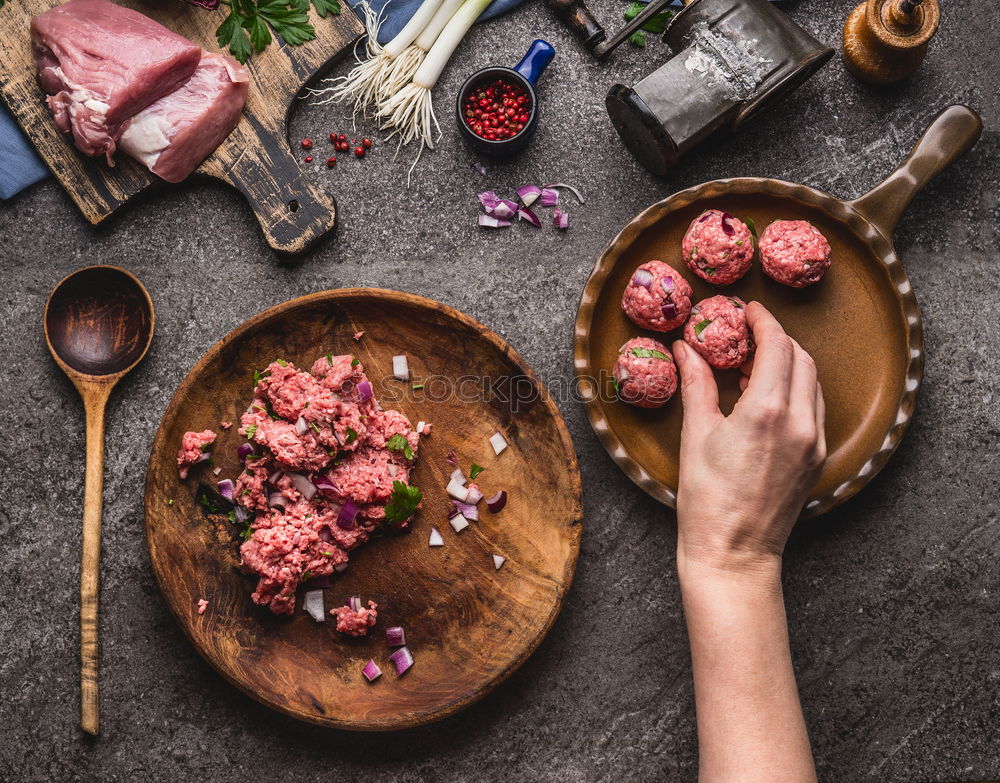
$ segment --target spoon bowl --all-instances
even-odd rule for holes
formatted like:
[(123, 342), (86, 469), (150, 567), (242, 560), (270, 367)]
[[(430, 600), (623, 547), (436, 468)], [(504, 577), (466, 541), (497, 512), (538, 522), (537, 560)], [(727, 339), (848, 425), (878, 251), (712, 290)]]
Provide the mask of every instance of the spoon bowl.
[(140, 281), (127, 271), (113, 266), (92, 266), (74, 272), (59, 283), (50, 296), (46, 306), (44, 324), (47, 343), (54, 358), (67, 373), (96, 377), (121, 376), (130, 370), (143, 358), (151, 343), (154, 327), (154, 310), (150, 296)]
[(98, 687), (98, 617), (105, 416), (106, 403), (115, 384), (140, 362), (148, 350), (154, 333), (155, 315), (152, 300), (141, 282), (129, 272), (113, 266), (91, 266), (74, 272), (58, 284), (47, 300), (43, 321), (47, 345), (55, 361), (75, 385), (82, 399), (86, 414), (86, 476), (84, 494), (80, 603), (81, 681), (81, 729), (94, 736), (99, 732)]

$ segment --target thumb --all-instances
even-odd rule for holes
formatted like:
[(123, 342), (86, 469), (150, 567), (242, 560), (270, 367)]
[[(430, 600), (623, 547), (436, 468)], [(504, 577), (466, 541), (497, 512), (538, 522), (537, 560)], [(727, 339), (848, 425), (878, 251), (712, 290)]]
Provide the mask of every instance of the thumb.
[(681, 380), (680, 385), (684, 412), (683, 429), (696, 428), (700, 429), (715, 423), (722, 415), (720, 410), (718, 389), (711, 369), (704, 358), (682, 340), (677, 340), (673, 345), (673, 353), (680, 372)]

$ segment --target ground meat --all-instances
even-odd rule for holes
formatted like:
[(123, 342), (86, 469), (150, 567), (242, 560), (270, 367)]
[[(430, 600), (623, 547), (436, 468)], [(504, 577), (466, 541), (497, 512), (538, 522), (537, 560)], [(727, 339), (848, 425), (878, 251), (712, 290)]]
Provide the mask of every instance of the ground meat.
[(703, 300), (694, 307), (684, 330), (684, 340), (703, 356), (710, 366), (719, 369), (735, 368), (746, 362), (753, 353), (754, 343), (746, 319), (745, 304), (740, 298), (720, 295)]
[(677, 371), (669, 350), (655, 339), (639, 337), (628, 341), (621, 347), (613, 369), (613, 373), (620, 399), (637, 407), (648, 408), (662, 407), (676, 392), (678, 382)]
[(206, 611), (208, 606), (208, 601), (202, 598), (198, 600), (197, 605), (197, 611), (199, 615), (203, 615)]
[[(251, 406), (241, 419), (240, 432), (256, 446), (236, 481), (236, 502), (256, 516), (250, 524), (251, 536), (241, 545), (241, 563), (260, 578), (252, 599), (277, 614), (289, 614), (294, 610), (296, 589), (306, 579), (330, 574), (336, 566), (346, 566), (349, 552), (369, 540), (384, 516), (396, 480), (408, 484), (420, 440), (405, 415), (396, 411), (382, 411), (373, 397), (361, 404), (356, 393), (359, 384), (368, 382), (361, 365), (350, 356), (329, 356), (316, 360), (309, 374), (284, 361), (274, 362), (260, 375)], [(302, 494), (321, 474), (331, 479), (333, 490), (325, 484), (308, 499)], [(356, 515), (344, 507), (349, 501), (357, 508)], [(405, 529), (406, 522), (394, 521), (396, 528)]]
[(688, 266), (700, 277), (708, 282), (718, 285), (731, 284), (743, 276), (750, 268), (754, 253), (752, 234), (745, 224), (728, 213), (713, 209), (703, 213), (692, 222), (682, 241), (682, 255)]
[(362, 608), (359, 612), (355, 612), (348, 606), (340, 606), (331, 610), (330, 614), (337, 617), (336, 630), (347, 635), (359, 637), (367, 635), (368, 628), (374, 625), (377, 619), (377, 603), (368, 600), (368, 608)]
[(797, 288), (809, 286), (819, 281), (831, 264), (831, 248), (826, 238), (809, 222), (801, 220), (779, 220), (771, 223), (762, 234), (759, 243), (760, 255), (763, 271), (775, 281)]
[(219, 422), (220, 429), (224, 430), (229, 430), (232, 426), (232, 421), (223, 420)]
[(637, 268), (623, 294), (622, 307), (627, 316), (640, 328), (661, 332), (666, 332), (683, 325), (690, 313), (692, 289), (690, 285), (674, 268), (659, 260), (650, 260)]
[(201, 432), (189, 431), (183, 435), (181, 447), (178, 454), (177, 461), (179, 477), (183, 480), (187, 478), (191, 466), (202, 461), (206, 461), (206, 453), (216, 438), (216, 432), (207, 429)]

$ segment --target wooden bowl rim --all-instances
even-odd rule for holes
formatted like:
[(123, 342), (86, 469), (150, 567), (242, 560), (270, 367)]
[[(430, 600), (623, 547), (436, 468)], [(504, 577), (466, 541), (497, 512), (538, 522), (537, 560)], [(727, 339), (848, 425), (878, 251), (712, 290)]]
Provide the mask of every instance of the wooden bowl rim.
[(609, 456), (635, 484), (656, 500), (676, 509), (676, 489), (652, 477), (630, 453), (611, 427), (599, 396), (588, 379), (595, 374), (587, 346), (595, 308), (606, 281), (623, 252), (646, 230), (672, 212), (698, 201), (730, 195), (765, 195), (799, 201), (824, 212), (864, 244), (886, 269), (900, 307), (908, 353), (904, 380), (895, 418), (877, 451), (868, 458), (856, 474), (825, 494), (811, 501), (804, 507), (800, 519), (808, 519), (822, 515), (855, 495), (880, 472), (901, 442), (913, 415), (923, 375), (924, 346), (921, 316), (914, 292), (891, 241), (849, 203), (808, 186), (770, 178), (740, 177), (708, 181), (680, 191), (648, 207), (631, 220), (603, 250), (585, 284), (578, 308), (574, 339), (574, 365), (589, 422)]
[[(424, 725), (445, 718), (478, 701), (494, 690), (521, 666), (545, 638), (562, 609), (571, 586), (579, 556), (583, 525), (582, 486), (576, 453), (564, 420), (541, 379), (508, 342), (478, 321), (454, 308), (426, 297), (388, 289), (351, 287), (311, 293), (276, 305), (246, 320), (217, 341), (195, 364), (178, 386), (163, 415), (153, 441), (148, 462), (144, 492), (144, 509), (147, 549), (157, 584), (172, 615), (198, 654), (232, 685), (261, 704), (291, 717), (324, 727), (356, 731), (393, 731)], [(342, 302), (363, 297), (424, 308), (444, 315), (475, 331), (537, 384), (540, 399), (553, 419), (567, 458), (572, 500), (568, 526), (569, 553), (552, 608), (536, 635), (501, 672), (472, 693), (464, 694), (426, 713), (411, 713), (405, 719), (394, 721), (344, 721), (297, 710), (287, 705), (274, 702), (244, 686), (211, 656), (190, 631), (190, 612), (184, 612), (170, 600), (162, 582), (161, 567), (155, 554), (150, 519), (153, 502), (153, 467), (165, 445), (167, 422), (180, 414), (180, 402), (196, 379), (226, 346), (247, 336), (249, 332), (296, 309), (324, 303)]]

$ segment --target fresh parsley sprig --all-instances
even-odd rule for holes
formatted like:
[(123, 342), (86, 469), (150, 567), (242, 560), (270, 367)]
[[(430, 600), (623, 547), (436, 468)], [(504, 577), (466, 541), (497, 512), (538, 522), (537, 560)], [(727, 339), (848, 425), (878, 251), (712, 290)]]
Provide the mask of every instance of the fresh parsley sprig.
[[(229, 50), (233, 57), (245, 64), (253, 52), (262, 52), (273, 40), (271, 30), (277, 33), (288, 45), (299, 45), (316, 37), (315, 29), (309, 20), (310, 0), (222, 0), (231, 10), (216, 32), (219, 45)], [(337, 15), (342, 11), (338, 0), (311, 0), (320, 17), (325, 18), (331, 14)]]
[(414, 451), (405, 437), (400, 434), (395, 434), (388, 440), (386, 445), (387, 449), (394, 451), (401, 451), (406, 459), (410, 460), (414, 459)]
[(396, 479), (393, 484), (390, 500), (385, 509), (385, 523), (398, 526), (404, 523), (416, 512), (422, 500), (422, 492), (415, 486), (410, 486)]

